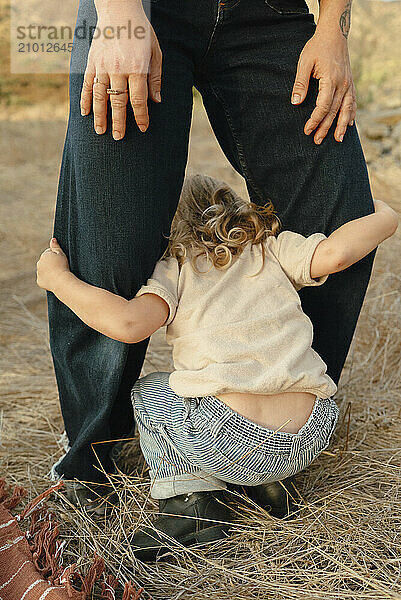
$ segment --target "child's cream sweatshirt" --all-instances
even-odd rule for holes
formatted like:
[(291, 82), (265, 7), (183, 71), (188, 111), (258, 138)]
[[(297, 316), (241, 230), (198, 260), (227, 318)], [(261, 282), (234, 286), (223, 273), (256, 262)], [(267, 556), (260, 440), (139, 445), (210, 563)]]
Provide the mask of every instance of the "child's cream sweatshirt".
[(173, 348), (174, 371), (170, 374), (169, 385), (181, 397), (196, 397), (231, 392), (266, 394), (285, 392), (310, 392), (321, 398), (331, 397), (336, 391), (336, 385), (326, 372), (326, 364), (312, 348), (313, 329), (310, 319), (302, 310), (298, 291), (302, 286), (322, 285), (328, 276), (313, 280), (310, 275), (310, 263), (316, 247), (326, 236), (320, 232), (306, 237), (290, 231), (284, 231), (276, 237), (270, 235), (264, 243), (266, 253), (264, 268), (256, 275), (262, 264), (261, 245), (246, 245), (241, 255), (235, 258), (227, 270), (216, 270), (204, 257), (198, 258), (197, 267), (206, 273), (196, 274), (187, 258), (180, 270), (176, 259), (171, 257), (158, 261), (151, 277), (136, 294), (153, 293), (165, 300), (169, 307), (169, 315), (167, 321), (167, 341)]

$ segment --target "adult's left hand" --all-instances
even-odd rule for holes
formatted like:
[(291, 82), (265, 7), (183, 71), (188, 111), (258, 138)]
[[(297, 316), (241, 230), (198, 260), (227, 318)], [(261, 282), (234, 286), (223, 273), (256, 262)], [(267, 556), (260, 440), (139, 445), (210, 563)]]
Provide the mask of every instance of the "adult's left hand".
[(341, 33), (317, 30), (304, 47), (300, 55), (291, 100), (292, 104), (299, 104), (305, 99), (308, 89), (311, 76), (319, 80), (319, 90), (316, 102), (316, 106), (304, 127), (304, 132), (307, 136), (314, 131), (314, 142), (320, 145), (337, 115), (337, 123), (334, 133), (334, 137), (338, 142), (342, 142), (348, 125), (353, 125), (356, 113), (356, 94), (351, 71), (347, 40)]

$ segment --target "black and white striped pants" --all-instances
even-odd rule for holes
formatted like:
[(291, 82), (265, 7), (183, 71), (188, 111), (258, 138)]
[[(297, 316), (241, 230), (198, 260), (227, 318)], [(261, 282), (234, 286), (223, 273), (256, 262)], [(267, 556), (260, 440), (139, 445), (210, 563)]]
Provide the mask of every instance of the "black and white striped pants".
[(141, 449), (150, 468), (152, 498), (160, 499), (191, 492), (221, 489), (226, 487), (226, 482), (251, 486), (283, 479), (304, 469), (327, 447), (338, 420), (339, 409), (332, 398), (317, 398), (308, 421), (296, 434), (272, 430), (257, 424), (237, 413), (214, 396), (182, 398), (169, 387), (169, 372), (156, 372), (137, 380), (131, 394), (140, 437)]
[(199, 398), (184, 398), (176, 394), (169, 386), (169, 373), (151, 373), (137, 381), (132, 390), (132, 401), (140, 435), (140, 442), (143, 454), (149, 466), (152, 484), (151, 491), (152, 498), (165, 498), (196, 491), (204, 491), (226, 488), (226, 482), (244, 485), (257, 485), (283, 479), (304, 469), (327, 447), (337, 423), (339, 411), (333, 398), (317, 398), (309, 419), (296, 434), (272, 430), (257, 424), (237, 413), (213, 395)]

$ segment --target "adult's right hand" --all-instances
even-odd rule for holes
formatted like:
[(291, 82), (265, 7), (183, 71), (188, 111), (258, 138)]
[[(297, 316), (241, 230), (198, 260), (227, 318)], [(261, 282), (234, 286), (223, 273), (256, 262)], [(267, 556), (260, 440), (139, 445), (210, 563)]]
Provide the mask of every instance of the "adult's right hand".
[[(136, 122), (141, 131), (145, 132), (149, 126), (148, 97), (157, 102), (161, 102), (161, 83), (162, 53), (155, 33), (144, 11), (141, 0), (95, 0), (98, 17), (97, 28), (94, 34), (88, 56), (81, 96), (81, 115), (88, 115), (93, 107), (95, 131), (99, 134), (106, 132), (108, 102), (109, 96), (112, 113), (112, 135), (115, 140), (123, 139), (126, 129), (126, 108), (129, 99), (132, 106)], [(110, 95), (105, 92), (108, 88), (125, 91), (117, 95)]]

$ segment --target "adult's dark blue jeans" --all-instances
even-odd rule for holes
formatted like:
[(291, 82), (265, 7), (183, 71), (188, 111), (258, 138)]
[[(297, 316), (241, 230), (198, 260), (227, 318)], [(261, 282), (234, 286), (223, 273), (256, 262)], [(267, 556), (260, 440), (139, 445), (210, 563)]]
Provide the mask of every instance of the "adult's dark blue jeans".
[[(126, 136), (118, 142), (112, 138), (110, 114), (106, 134), (98, 136), (93, 129), (93, 115), (81, 117), (79, 100), (90, 39), (75, 39), (70, 74), (70, 114), (60, 174), (54, 233), (68, 256), (73, 273), (86, 281), (131, 299), (149, 276), (166, 247), (166, 240), (182, 186), (186, 163), (192, 108), (192, 86), (201, 93), (213, 130), (228, 160), (245, 179), (251, 200), (261, 205), (271, 199), (285, 228), (307, 235), (320, 230), (327, 235), (347, 221), (374, 211), (366, 166), (355, 125), (349, 128), (341, 144), (333, 139), (334, 124), (320, 147), (302, 129), (315, 105), (318, 82), (312, 78), (306, 100), (298, 107), (289, 103), (300, 51), (315, 31), (314, 20), (303, 0), (162, 0), (151, 0), (151, 19), (163, 52), (162, 104), (149, 103), (150, 127), (144, 134), (139, 131), (129, 107)], [(64, 421), (71, 449), (56, 469), (66, 478), (102, 481), (91, 443), (126, 437), (134, 423), (129, 393), (141, 370), (148, 341), (130, 345), (115, 341), (87, 327), (52, 294), (48, 294), (50, 340)], [(367, 286), (375, 252), (345, 271), (331, 276), (323, 287), (301, 289), (302, 306), (314, 325), (314, 347), (328, 365), (328, 373), (337, 383), (347, 354)], [(95, 26), (97, 18), (93, 0), (81, 0), (77, 25)], [(106, 471), (110, 469), (110, 442), (93, 446)]]

